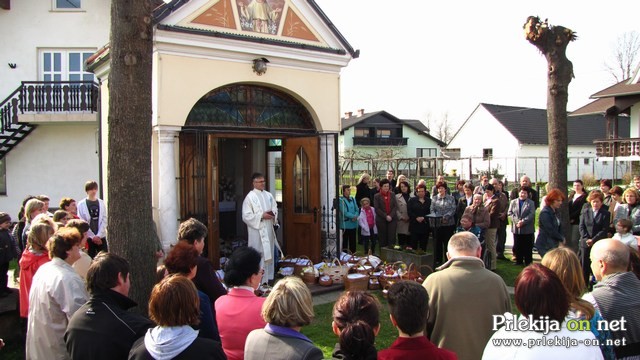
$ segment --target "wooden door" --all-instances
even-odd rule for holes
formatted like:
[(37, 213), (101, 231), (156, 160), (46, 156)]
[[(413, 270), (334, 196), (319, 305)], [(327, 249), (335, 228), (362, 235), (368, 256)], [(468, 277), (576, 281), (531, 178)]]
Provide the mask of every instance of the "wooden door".
[(219, 267), (220, 252), (219, 239), (220, 230), (219, 203), (219, 164), (218, 139), (211, 134), (208, 135), (207, 160), (207, 185), (208, 183), (207, 192), (208, 205), (207, 214), (207, 223), (208, 231), (207, 242), (208, 258), (213, 264), (215, 268)]
[(219, 259), (219, 219), (217, 202), (218, 196), (218, 140), (210, 135), (200, 132), (181, 132), (179, 140), (180, 149), (179, 153), (180, 161), (180, 212), (181, 222), (193, 217), (200, 221), (208, 227), (208, 236), (206, 240), (205, 253), (217, 268)]
[(284, 141), (283, 154), (283, 165), (284, 175), (283, 179), (284, 207), (283, 219), (284, 223), (284, 254), (293, 256), (306, 255), (316, 263), (320, 261), (321, 247), (320, 226), (321, 222), (319, 158), (319, 137), (298, 137), (296, 138), (289, 138)]

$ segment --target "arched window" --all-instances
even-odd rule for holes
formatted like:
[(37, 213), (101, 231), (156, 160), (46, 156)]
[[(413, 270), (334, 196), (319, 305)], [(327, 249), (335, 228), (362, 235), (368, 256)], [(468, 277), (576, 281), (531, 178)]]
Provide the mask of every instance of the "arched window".
[(206, 94), (194, 105), (187, 118), (185, 127), (199, 127), (216, 128), (231, 131), (238, 128), (243, 128), (242, 131), (281, 132), (289, 130), (297, 132), (316, 133), (314, 122), (309, 112), (301, 103), (291, 96), (278, 90), (262, 86), (243, 84), (235, 84), (216, 89)]

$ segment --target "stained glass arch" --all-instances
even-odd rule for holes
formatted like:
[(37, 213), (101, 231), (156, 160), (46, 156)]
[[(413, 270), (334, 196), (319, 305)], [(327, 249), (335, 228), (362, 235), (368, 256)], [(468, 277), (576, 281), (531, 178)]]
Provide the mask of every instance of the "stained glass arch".
[(264, 86), (244, 84), (234, 84), (215, 89), (211, 91), (198, 100), (188, 115), (185, 126), (199, 128), (215, 128), (223, 130), (234, 130), (268, 132), (279, 132), (316, 133), (315, 125), (312, 117), (308, 110), (296, 99), (282, 91)]

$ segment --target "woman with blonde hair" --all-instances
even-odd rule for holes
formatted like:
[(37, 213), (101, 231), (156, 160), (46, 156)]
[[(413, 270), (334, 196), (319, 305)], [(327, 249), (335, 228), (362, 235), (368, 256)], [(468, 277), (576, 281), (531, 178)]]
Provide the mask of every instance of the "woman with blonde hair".
[(614, 227), (620, 219), (630, 219), (633, 223), (632, 231), (633, 235), (640, 235), (640, 195), (637, 189), (630, 187), (623, 192), (623, 204), (618, 206), (615, 213), (613, 224)]
[[(591, 326), (591, 330), (595, 337), (600, 340), (600, 344), (605, 344), (607, 339), (612, 338), (609, 331), (598, 330), (598, 321), (603, 319), (599, 311), (595, 309), (591, 303), (581, 298), (585, 291), (586, 287), (584, 279), (582, 275), (582, 270), (578, 256), (569, 248), (563, 247), (554, 249), (546, 253), (541, 262), (541, 264), (547, 267), (555, 273), (559, 277), (567, 292), (570, 305), (569, 316), (579, 320), (589, 320)], [(616, 359), (612, 346), (599, 346), (605, 359)]]
[(310, 324), (314, 316), (312, 299), (310, 291), (300, 278), (289, 276), (277, 282), (262, 307), (262, 316), (268, 324), (262, 329), (254, 330), (248, 335), (244, 350), (245, 360), (270, 359), (298, 359), (307, 360), (324, 358), (322, 351), (314, 345), (312, 341), (300, 332), (301, 327)]
[(55, 230), (53, 226), (46, 222), (36, 222), (32, 225), (27, 238), (27, 242), (26, 247), (19, 261), (20, 272), (19, 287), (20, 317), (27, 318), (29, 311), (29, 294), (33, 278), (37, 270), (44, 264), (50, 261), (48, 250), (46, 246), (48, 239), (54, 234)]
[(31, 198), (25, 205), (25, 209), (24, 213), (25, 219), (25, 226), (23, 231), (21, 235), (21, 242), (26, 248), (27, 238), (33, 220), (36, 216), (45, 212), (45, 203), (35, 198)]
[(367, 173), (363, 173), (360, 177), (357, 183), (356, 188), (356, 193), (355, 197), (357, 204), (360, 204), (362, 199), (366, 197), (368, 198), (372, 198), (371, 191), (369, 185), (370, 179), (370, 175)]
[(401, 192), (400, 184), (403, 182), (407, 182), (408, 183), (406, 176), (402, 174), (399, 174), (396, 180), (396, 187), (393, 189), (392, 190), (395, 195), (400, 194)]

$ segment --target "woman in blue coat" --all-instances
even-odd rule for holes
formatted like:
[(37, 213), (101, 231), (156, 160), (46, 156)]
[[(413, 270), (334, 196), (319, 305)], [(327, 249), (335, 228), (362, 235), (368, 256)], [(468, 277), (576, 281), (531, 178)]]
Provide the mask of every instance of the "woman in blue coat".
[(540, 212), (538, 221), (539, 229), (539, 233), (536, 239), (535, 244), (536, 247), (540, 256), (543, 257), (545, 253), (554, 248), (558, 247), (560, 243), (565, 244), (565, 239), (561, 227), (561, 222), (556, 213), (556, 212), (561, 206), (566, 196), (558, 189), (552, 189), (545, 197), (545, 206)]
[(353, 254), (356, 250), (356, 230), (358, 226), (358, 218), (360, 211), (355, 199), (351, 195), (351, 185), (343, 185), (342, 188), (343, 196), (340, 197), (340, 220), (339, 225), (343, 232), (343, 248), (348, 248)]

